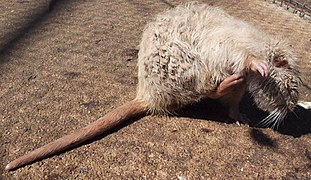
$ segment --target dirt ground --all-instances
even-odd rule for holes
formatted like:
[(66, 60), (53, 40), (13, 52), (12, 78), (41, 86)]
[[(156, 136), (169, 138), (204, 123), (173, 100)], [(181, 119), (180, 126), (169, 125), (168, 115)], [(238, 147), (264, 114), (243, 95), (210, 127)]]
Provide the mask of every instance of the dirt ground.
[[(177, 116), (167, 117), (147, 116), (122, 126), (85, 145), (11, 172), (4, 172), (5, 165), (18, 156), (88, 124), (114, 108), (135, 97), (135, 89), (137, 81), (136, 52), (144, 25), (154, 17), (157, 13), (186, 1), (164, 0), (71, 0), (65, 1), (35, 0), (2, 0), (0, 6), (0, 136), (0, 179), (183, 179), (311, 179), (311, 112), (300, 107), (292, 114), (288, 116), (278, 131), (267, 128), (248, 127), (225, 123), (225, 108), (208, 100), (181, 110)], [(271, 33), (286, 37), (294, 48), (300, 61), (303, 84), (300, 89), (301, 95), (300, 100), (311, 101), (311, 22), (267, 1), (259, 0), (210, 0), (200, 1), (215, 6), (220, 6), (234, 16), (241, 18)], [(245, 113), (256, 123), (264, 114), (251, 105), (250, 98), (246, 96), (240, 110)]]

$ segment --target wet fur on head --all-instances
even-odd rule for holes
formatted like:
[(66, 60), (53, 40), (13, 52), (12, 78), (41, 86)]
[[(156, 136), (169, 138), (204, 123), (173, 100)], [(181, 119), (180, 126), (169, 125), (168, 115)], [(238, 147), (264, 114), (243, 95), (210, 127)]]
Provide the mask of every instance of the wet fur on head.
[(265, 111), (270, 113), (270, 115), (260, 122), (260, 125), (267, 126), (271, 124), (273, 128), (278, 127), (288, 112), (293, 111), (298, 101), (299, 95), (298, 89), (301, 82), (299, 75), (298, 67), (296, 63), (296, 58), (293, 52), (291, 47), (285, 42), (278, 42), (273, 45), (269, 45), (266, 49), (266, 53), (265, 60), (269, 61), (271, 65), (270, 69), (270, 73), (268, 77), (263, 77), (257, 74), (253, 73), (249, 75), (248, 80), (248, 89), (253, 97), (256, 104), (259, 108)]

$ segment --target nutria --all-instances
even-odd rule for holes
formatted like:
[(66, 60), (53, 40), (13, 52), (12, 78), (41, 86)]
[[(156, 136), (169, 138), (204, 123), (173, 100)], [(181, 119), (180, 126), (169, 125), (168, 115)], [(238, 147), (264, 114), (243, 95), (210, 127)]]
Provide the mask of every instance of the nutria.
[(6, 166), (6, 170), (11, 170), (55, 154), (61, 151), (65, 150), (101, 134), (119, 123), (139, 114), (146, 113), (170, 113), (186, 105), (199, 101), (204, 97), (219, 99), (229, 105), (229, 116), (233, 119), (244, 122), (248, 121), (239, 113), (239, 103), (244, 92), (248, 89), (258, 107), (270, 113), (263, 123), (277, 125), (287, 113), (293, 110), (298, 100), (299, 73), (297, 69), (296, 58), (291, 47), (282, 39), (268, 34), (245, 22), (231, 16), (219, 8), (197, 3), (188, 3), (168, 10), (156, 16), (155, 20), (147, 24), (143, 33), (138, 56), (138, 78), (137, 95), (135, 99), (115, 109), (97, 121), (74, 133), (63, 137), (53, 142), (31, 152), (13, 161)]

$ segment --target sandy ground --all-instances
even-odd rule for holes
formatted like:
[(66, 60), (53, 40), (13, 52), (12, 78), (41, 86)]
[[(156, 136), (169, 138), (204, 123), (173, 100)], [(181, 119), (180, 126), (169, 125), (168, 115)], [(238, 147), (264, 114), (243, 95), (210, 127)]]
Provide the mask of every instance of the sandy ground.
[[(0, 8), (0, 132), (0, 179), (123, 179), (127, 178), (136, 179), (281, 179), (311, 179), (311, 112), (299, 107), (294, 114), (289, 115), (278, 131), (225, 123), (225, 109), (214, 102), (206, 101), (183, 109), (177, 117), (164, 117), (148, 116), (129, 123), (89, 143), (64, 153), (27, 166), (12, 172), (5, 172), (4, 168), (7, 163), (20, 155), (88, 124), (114, 108), (135, 97), (135, 87), (137, 82), (136, 51), (144, 25), (153, 18), (155, 14), (185, 1), (143, 0), (70, 0), (66, 1), (32, 0), (1, 1)], [(222, 7), (234, 16), (241, 18), (271, 33), (286, 37), (292, 44), (300, 61), (303, 84), (300, 89), (302, 101), (311, 101), (311, 21), (302, 18), (274, 4), (261, 0), (206, 1), (208, 4)], [(241, 108), (255, 123), (264, 114), (249, 105), (249, 98), (246, 97)]]

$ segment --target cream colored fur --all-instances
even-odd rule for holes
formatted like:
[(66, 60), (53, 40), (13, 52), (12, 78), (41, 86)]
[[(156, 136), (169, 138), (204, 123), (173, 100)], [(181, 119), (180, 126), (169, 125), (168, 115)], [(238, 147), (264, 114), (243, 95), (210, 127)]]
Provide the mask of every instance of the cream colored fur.
[[(267, 60), (267, 55), (274, 48), (285, 50), (291, 49), (287, 44), (278, 38), (267, 34), (255, 27), (245, 22), (235, 18), (229, 15), (221, 9), (203, 4), (193, 3), (189, 3), (169, 10), (162, 13), (157, 16), (154, 21), (149, 23), (146, 27), (141, 40), (138, 62), (139, 73), (138, 75), (139, 81), (137, 93), (137, 98), (146, 102), (151, 111), (169, 111), (183, 105), (197, 101), (214, 91), (219, 83), (231, 74), (244, 71), (246, 57), (252, 55), (258, 58)], [(289, 64), (295, 64), (296, 59), (291, 52), (285, 52), (288, 57)]]

